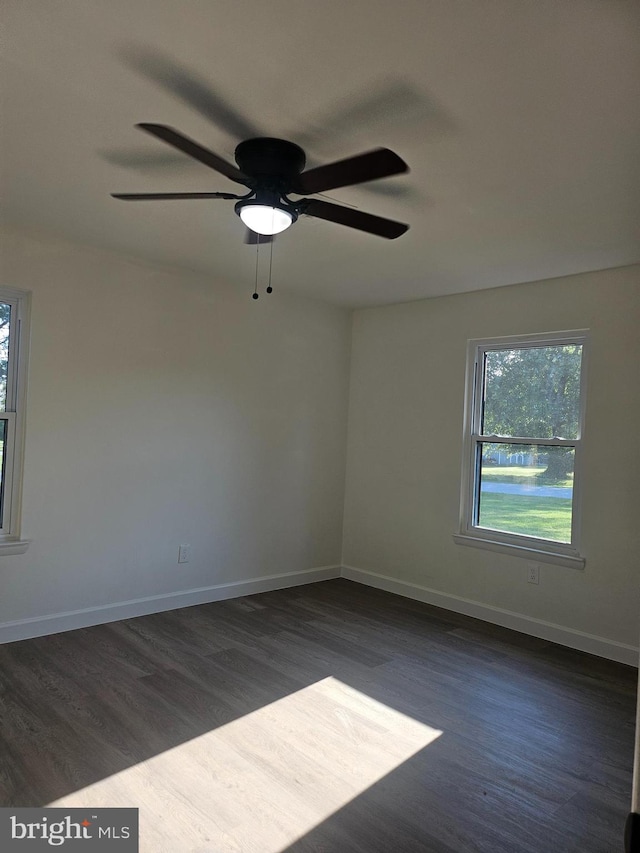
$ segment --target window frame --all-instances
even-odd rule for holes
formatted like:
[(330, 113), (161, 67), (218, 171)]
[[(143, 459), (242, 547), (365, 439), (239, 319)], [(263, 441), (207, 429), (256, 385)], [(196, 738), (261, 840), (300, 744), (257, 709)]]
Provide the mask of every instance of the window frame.
[[(454, 536), (456, 543), (508, 553), (533, 560), (580, 568), (585, 566), (585, 558), (580, 549), (583, 481), (583, 456), (589, 340), (588, 330), (579, 330), (473, 339), (468, 341), (464, 419), (459, 530)], [(574, 439), (549, 439), (532, 436), (508, 437), (482, 434), (480, 430), (482, 419), (482, 394), (485, 383), (483, 369), (485, 352), (491, 351), (551, 346), (562, 346), (569, 344), (582, 345), (580, 381), (580, 403), (578, 436)], [(564, 446), (575, 448), (572, 506), (571, 543), (565, 543), (519, 534), (493, 530), (479, 526), (476, 522), (479, 509), (479, 464), (482, 443), (525, 445)]]
[(0, 520), (0, 556), (24, 553), (30, 542), (21, 538), (21, 508), (24, 452), (25, 414), (30, 320), (30, 296), (28, 292), (0, 286), (0, 302), (11, 305), (11, 317), (9, 329), (9, 344), (5, 409), (0, 411), (0, 421), (6, 421), (2, 478), (2, 516)]

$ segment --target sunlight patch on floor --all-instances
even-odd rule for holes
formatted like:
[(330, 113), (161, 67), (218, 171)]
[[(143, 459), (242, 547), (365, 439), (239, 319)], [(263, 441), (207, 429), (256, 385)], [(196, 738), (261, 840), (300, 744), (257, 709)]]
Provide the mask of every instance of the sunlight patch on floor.
[(209, 732), (47, 805), (69, 807), (138, 807), (140, 811), (140, 853), (279, 853), (443, 734), (375, 700), (331, 676)]

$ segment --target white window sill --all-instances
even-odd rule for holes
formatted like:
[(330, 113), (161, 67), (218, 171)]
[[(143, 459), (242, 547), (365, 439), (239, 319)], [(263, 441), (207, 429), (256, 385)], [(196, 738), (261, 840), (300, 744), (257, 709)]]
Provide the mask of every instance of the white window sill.
[(6, 539), (4, 540), (0, 540), (0, 556), (6, 556), (22, 554), (26, 552), (31, 540)]
[(540, 548), (501, 542), (473, 535), (453, 533), (453, 539), (457, 544), (490, 550), (495, 552), (509, 554), (538, 562), (548, 563), (578, 569), (584, 569), (585, 563), (585, 558), (577, 554), (563, 554), (545, 550)]

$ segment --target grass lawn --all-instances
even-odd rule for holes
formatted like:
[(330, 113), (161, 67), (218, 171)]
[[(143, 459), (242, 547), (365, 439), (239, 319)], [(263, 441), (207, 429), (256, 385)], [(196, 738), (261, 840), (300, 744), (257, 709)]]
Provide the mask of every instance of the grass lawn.
[[(535, 482), (534, 478), (545, 471), (545, 466), (539, 467), (509, 466), (489, 466), (483, 465), (481, 473), (482, 479), (491, 482), (497, 482), (523, 484), (530, 484)], [(573, 485), (573, 474), (570, 474), (566, 479), (553, 482), (553, 486), (570, 487)]]
[(572, 503), (571, 499), (494, 493), (481, 493), (479, 526), (495, 530), (532, 536), (567, 543), (571, 541), (571, 510)]

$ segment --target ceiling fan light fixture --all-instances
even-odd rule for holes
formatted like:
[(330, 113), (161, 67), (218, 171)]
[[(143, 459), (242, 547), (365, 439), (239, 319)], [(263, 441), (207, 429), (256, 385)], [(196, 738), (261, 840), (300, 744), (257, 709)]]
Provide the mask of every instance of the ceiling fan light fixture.
[(235, 206), (236, 212), (248, 228), (257, 234), (266, 235), (272, 235), (280, 233), (290, 227), (297, 218), (297, 214), (294, 210), (272, 200), (262, 200), (258, 198), (240, 201)]

